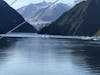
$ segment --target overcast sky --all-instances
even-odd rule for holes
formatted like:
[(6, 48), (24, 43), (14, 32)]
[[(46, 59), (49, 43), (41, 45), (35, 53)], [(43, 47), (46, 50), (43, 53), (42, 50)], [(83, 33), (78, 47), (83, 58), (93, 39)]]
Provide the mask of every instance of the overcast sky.
[[(44, 0), (17, 0), (16, 3), (15, 3), (11, 6), (16, 9), (23, 6), (27, 5), (31, 3), (38, 3), (44, 1)], [(59, 2), (61, 2), (65, 3), (70, 4), (74, 2), (74, 0), (59, 0)], [(4, 0), (9, 4), (10, 4), (15, 0)], [(57, 0), (45, 0), (47, 2), (52, 2)]]

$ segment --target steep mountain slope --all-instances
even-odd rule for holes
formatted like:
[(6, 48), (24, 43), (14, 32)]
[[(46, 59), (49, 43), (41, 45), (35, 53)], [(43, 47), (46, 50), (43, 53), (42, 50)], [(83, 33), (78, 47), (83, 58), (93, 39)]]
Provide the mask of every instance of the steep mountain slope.
[(46, 34), (63, 35), (72, 35), (87, 36), (93, 36), (99, 29), (100, 31), (100, 0), (86, 0), (88, 1), (84, 1), (78, 4), (73, 8), (69, 11), (65, 13), (57, 20), (51, 24), (47, 27), (43, 28), (39, 33)]
[[(12, 29), (16, 26), (24, 21), (25, 21), (21, 15), (20, 15), (13, 9), (3, 0), (0, 0), (0, 33), (5, 33)], [(26, 22), (26, 24), (25, 22), (22, 26), (15, 30), (17, 32), (36, 32), (36, 30), (33, 26)]]
[(98, 30), (94, 36), (100, 36), (100, 30)]
[(52, 3), (40, 2), (42, 3), (32, 4), (32, 3), (26, 6), (24, 6), (16, 10), (25, 18), (29, 18), (27, 17), (32, 16), (34, 15), (40, 10), (46, 7)]
[(66, 11), (68, 11), (71, 7), (66, 4), (60, 3), (57, 4), (52, 7), (51, 7), (47, 9), (48, 6), (52, 4), (50, 1), (50, 3), (48, 2), (40, 2), (42, 3), (32, 4), (31, 4), (27, 6), (25, 6), (17, 10), (24, 18), (29, 18), (31, 16), (35, 16), (37, 14), (38, 15), (42, 13), (40, 12), (43, 12), (46, 8), (46, 11), (41, 15), (43, 16), (38, 17), (39, 20), (46, 21), (54, 21)]

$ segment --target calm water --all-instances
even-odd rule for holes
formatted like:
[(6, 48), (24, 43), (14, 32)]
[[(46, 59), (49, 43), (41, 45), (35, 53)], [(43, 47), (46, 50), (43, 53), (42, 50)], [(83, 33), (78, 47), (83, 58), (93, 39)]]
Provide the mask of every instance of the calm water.
[[(80, 41), (76, 40), (60, 39), (54, 39), (32, 38), (25, 38), (23, 39), (22, 39), (13, 44), (12, 46), (4, 48), (5, 49), (0, 48), (0, 75), (100, 75), (100, 41)], [(12, 38), (13, 40), (15, 39), (13, 38)], [(10, 42), (9, 39), (8, 42)]]

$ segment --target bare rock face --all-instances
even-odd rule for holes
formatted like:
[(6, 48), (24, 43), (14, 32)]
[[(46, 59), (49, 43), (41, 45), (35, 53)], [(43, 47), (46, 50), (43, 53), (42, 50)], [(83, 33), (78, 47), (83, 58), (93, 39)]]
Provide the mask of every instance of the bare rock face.
[[(58, 3), (55, 5), (54, 5), (51, 7), (47, 9), (48, 6), (52, 4), (52, 2), (39, 2), (41, 3), (32, 4), (22, 7), (17, 10), (24, 18), (29, 18), (29, 16), (34, 16), (35, 17), (37, 13), (37, 15), (38, 15), (42, 13), (42, 15), (38, 17), (38, 20), (45, 21), (51, 21), (49, 22), (54, 21), (59, 17), (65, 12), (69, 10), (70, 8), (71, 10), (71, 6), (68, 5), (63, 3)], [(32, 18), (32, 22), (34, 19), (34, 18)], [(45, 9), (45, 13), (44, 11)]]
[(69, 11), (65, 13), (57, 20), (51, 24), (47, 27), (43, 28), (39, 33), (43, 34), (47, 34), (60, 35), (72, 35), (87, 36), (93, 36), (99, 29), (100, 31), (100, 0), (86, 0), (88, 1), (84, 1), (78, 4)]
[[(24, 21), (25, 21), (21, 15), (18, 14), (20, 13), (18, 13), (12, 8), (3, 0), (0, 0), (0, 33), (5, 33), (12, 29), (16, 26)], [(15, 32), (36, 32), (36, 30), (33, 26), (26, 22), (26, 24), (25, 22), (22, 26), (15, 30)]]

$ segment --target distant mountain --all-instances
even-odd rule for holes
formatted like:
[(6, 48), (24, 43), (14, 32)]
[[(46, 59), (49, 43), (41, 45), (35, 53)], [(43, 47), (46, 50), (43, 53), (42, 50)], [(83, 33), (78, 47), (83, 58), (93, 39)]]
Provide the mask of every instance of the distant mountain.
[[(43, 16), (38, 17), (39, 20), (44, 21), (54, 21), (59, 17), (65, 12), (69, 10), (71, 7), (66, 4), (60, 3), (58, 3), (47, 9), (48, 6), (52, 4), (51, 2), (42, 2), (40, 3), (35, 4), (31, 4), (27, 6), (25, 6), (23, 7), (18, 9), (17, 11), (25, 18), (29, 18), (31, 16), (35, 16), (37, 13), (37, 15), (41, 14), (41, 12), (44, 12), (44, 13), (41, 15)], [(44, 11), (46, 8), (46, 11), (45, 12)]]
[[(12, 29), (16, 26), (24, 21), (25, 21), (21, 15), (19, 14), (12, 8), (3, 0), (0, 0), (0, 35), (2, 33), (6, 33)], [(26, 24), (25, 22), (22, 26), (15, 30), (15, 32), (36, 32), (36, 30), (33, 26), (26, 22)]]
[(86, 0), (88, 1), (84, 1), (78, 4), (69, 11), (64, 13), (61, 17), (54, 22), (48, 26), (42, 29), (39, 33), (46, 34), (61, 35), (72, 35), (87, 36), (93, 36), (95, 34), (99, 33), (100, 27), (100, 0)]

